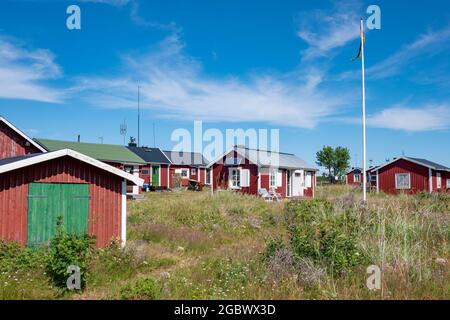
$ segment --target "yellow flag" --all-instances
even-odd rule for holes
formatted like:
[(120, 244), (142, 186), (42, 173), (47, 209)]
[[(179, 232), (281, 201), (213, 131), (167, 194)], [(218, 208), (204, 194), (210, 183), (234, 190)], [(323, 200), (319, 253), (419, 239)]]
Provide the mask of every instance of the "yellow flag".
[(361, 33), (361, 37), (359, 51), (356, 57), (351, 60), (354, 61), (360, 59), (362, 51), (362, 46), (365, 42), (365, 38), (364, 33)]

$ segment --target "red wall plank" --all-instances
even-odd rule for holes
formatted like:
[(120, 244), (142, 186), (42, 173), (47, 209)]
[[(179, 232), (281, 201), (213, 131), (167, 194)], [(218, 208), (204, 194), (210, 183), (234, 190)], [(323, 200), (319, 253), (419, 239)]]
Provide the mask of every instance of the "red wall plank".
[[(398, 193), (402, 192), (409, 193), (415, 193), (421, 191), (429, 192), (429, 169), (427, 168), (403, 159), (399, 159), (399, 160), (379, 169), (379, 191), (390, 193)], [(397, 190), (395, 187), (395, 173), (411, 173), (411, 189), (407, 190)]]

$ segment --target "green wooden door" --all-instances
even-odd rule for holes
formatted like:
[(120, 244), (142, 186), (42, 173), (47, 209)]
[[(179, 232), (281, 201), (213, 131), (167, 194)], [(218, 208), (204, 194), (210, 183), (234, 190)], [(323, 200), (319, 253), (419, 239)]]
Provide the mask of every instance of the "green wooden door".
[(152, 185), (155, 186), (159, 186), (159, 167), (157, 166), (152, 166)]
[(87, 233), (88, 229), (89, 197), (89, 185), (85, 184), (67, 184), (45, 183), (32, 183), (29, 185), (28, 204), (28, 245), (31, 246), (43, 244), (49, 241), (55, 235), (58, 217), (61, 217), (65, 230), (69, 233), (80, 235)]

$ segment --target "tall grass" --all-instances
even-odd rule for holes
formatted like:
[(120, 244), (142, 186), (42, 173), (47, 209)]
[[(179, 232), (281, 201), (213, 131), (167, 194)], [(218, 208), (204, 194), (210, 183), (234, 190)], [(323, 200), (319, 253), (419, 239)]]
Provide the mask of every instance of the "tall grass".
[[(25, 249), (15, 248), (0, 256), (0, 298), (25, 299), (29, 298), (130, 299), (400, 299), (450, 299), (450, 197), (446, 195), (400, 195), (370, 194), (368, 204), (361, 203), (361, 191), (356, 188), (330, 185), (318, 188), (315, 200), (303, 200), (296, 205), (286, 201), (278, 203), (267, 203), (257, 198), (227, 191), (218, 192), (212, 197), (209, 192), (149, 193), (142, 202), (129, 202), (128, 231), (128, 242), (126, 250), (114, 247), (98, 251), (90, 266), (85, 292), (60, 297), (56, 294), (39, 263), (28, 264), (37, 253)], [(371, 291), (366, 287), (367, 265), (378, 265), (382, 271), (382, 290)], [(292, 235), (300, 237), (301, 242), (292, 242)], [(322, 207), (316, 203), (329, 203)]]

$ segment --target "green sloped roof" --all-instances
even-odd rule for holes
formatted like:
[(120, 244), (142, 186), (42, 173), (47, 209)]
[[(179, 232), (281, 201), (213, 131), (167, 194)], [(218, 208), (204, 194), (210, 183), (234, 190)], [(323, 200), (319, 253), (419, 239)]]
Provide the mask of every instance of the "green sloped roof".
[(81, 143), (75, 142), (44, 139), (34, 139), (49, 151), (54, 151), (62, 149), (71, 149), (91, 157), (98, 160), (125, 163), (130, 163), (145, 164), (145, 161), (134, 153), (125, 147), (120, 145), (99, 144), (91, 143)]

